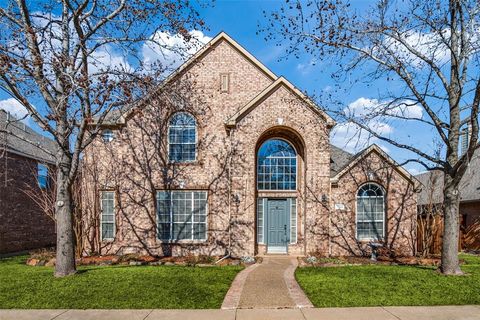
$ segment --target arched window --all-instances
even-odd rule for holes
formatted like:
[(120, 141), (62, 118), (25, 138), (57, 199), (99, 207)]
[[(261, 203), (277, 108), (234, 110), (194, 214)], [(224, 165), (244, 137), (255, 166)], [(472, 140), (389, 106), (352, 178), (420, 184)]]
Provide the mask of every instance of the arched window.
[(169, 150), (169, 160), (175, 162), (190, 162), (196, 160), (196, 122), (193, 116), (188, 113), (180, 112), (173, 115), (170, 120), (168, 132)]
[(384, 237), (385, 213), (385, 204), (384, 193), (381, 187), (376, 184), (368, 183), (359, 188), (357, 195), (357, 212), (356, 231), (358, 240), (382, 240)]
[(278, 139), (269, 139), (262, 144), (258, 152), (257, 179), (257, 186), (259, 190), (296, 190), (296, 169), (297, 162), (296, 151), (289, 143), (284, 140)]

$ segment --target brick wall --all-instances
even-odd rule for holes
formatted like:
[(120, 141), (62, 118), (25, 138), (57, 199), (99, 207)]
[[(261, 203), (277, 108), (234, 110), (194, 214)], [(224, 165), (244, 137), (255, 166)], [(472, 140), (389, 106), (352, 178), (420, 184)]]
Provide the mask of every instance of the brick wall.
[(55, 225), (52, 219), (42, 212), (32, 199), (23, 192), (28, 186), (37, 188), (37, 182), (36, 178), (37, 168), (37, 161), (14, 154), (2, 151), (0, 155), (0, 253), (7, 253), (51, 246), (55, 244)]
[[(332, 187), (332, 207), (330, 229), (330, 250), (332, 255), (347, 255), (368, 253), (368, 241), (363, 242), (356, 239), (356, 195), (359, 188), (367, 182), (372, 182), (381, 186), (385, 193), (385, 210), (386, 216), (385, 231), (385, 247), (394, 250), (397, 255), (411, 255), (415, 253), (416, 215), (416, 194), (413, 184), (377, 153), (372, 151), (340, 178), (337, 185)], [(342, 204), (344, 208), (335, 208), (335, 204)]]
[[(83, 174), (83, 205), (86, 233), (84, 254), (123, 254), (133, 252), (163, 255), (205, 254), (220, 255), (225, 253), (230, 243), (233, 256), (252, 255), (265, 252), (265, 247), (256, 244), (256, 201), (258, 197), (295, 197), (297, 201), (297, 243), (289, 246), (289, 254), (306, 254), (310, 252), (345, 253), (340, 248), (333, 249), (329, 230), (330, 206), (321, 199), (330, 199), (330, 156), (329, 129), (324, 119), (286, 86), (281, 84), (264, 97), (234, 128), (227, 130), (224, 123), (275, 80), (262, 71), (226, 41), (220, 41), (179, 77), (170, 88), (158, 93), (132, 114), (126, 124), (115, 129), (115, 140), (106, 144), (99, 138), (85, 150)], [(208, 190), (208, 239), (204, 242), (163, 243), (156, 238), (155, 192), (163, 189), (194, 189)], [(256, 190), (256, 152), (261, 143), (272, 136), (287, 139), (298, 151), (297, 190), (292, 192), (261, 192)], [(178, 109), (191, 112), (198, 122), (198, 158), (194, 163), (174, 165), (168, 162), (167, 127), (169, 116)], [(116, 236), (113, 241), (101, 241), (99, 235), (99, 215), (98, 190), (115, 190)], [(220, 92), (220, 74), (230, 74), (230, 91)], [(356, 194), (346, 178), (339, 183), (353, 198)], [(398, 178), (398, 188), (409, 188), (408, 183)], [(187, 101), (179, 102), (178, 95)]]

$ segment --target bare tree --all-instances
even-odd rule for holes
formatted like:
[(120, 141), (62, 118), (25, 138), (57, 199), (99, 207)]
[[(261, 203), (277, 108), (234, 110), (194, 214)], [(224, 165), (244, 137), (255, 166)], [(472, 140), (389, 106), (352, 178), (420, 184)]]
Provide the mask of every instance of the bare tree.
[[(187, 1), (164, 0), (160, 1), (134, 0), (83, 0), (41, 1), (10, 0), (2, 2), (0, 9), (0, 85), (22, 104), (40, 127), (51, 135), (58, 145), (54, 155), (57, 167), (55, 205), (55, 214), (57, 225), (57, 254), (55, 276), (64, 276), (75, 273), (72, 188), (78, 169), (82, 151), (96, 136), (103, 120), (109, 112), (133, 101), (160, 80), (167, 66), (161, 66), (155, 63), (144, 63), (141, 54), (143, 44), (156, 48), (161, 54), (162, 50), (183, 50), (169, 46), (165, 38), (156, 36), (159, 31), (167, 35), (178, 34), (188, 42), (194, 36), (187, 30), (200, 29), (203, 24), (193, 6)], [(97, 126), (88, 126), (95, 117)]]
[[(458, 258), (459, 216), (459, 197), (458, 186), (469, 164), (474, 152), (478, 147), (478, 120), (480, 96), (479, 45), (478, 27), (480, 22), (480, 8), (476, 0), (379, 0), (367, 9), (360, 11), (352, 7), (348, 1), (338, 0), (310, 0), (305, 1), (288, 1), (280, 10), (270, 13), (270, 25), (265, 31), (268, 38), (290, 43), (287, 52), (296, 56), (304, 52), (312, 55), (317, 62), (326, 59), (338, 67), (332, 77), (346, 86), (349, 80), (364, 81), (369, 84), (377, 80), (391, 83), (382, 87), (378, 95), (384, 102), (360, 115), (344, 108), (332, 110), (340, 120), (355, 124), (359, 129), (380, 140), (408, 151), (412, 156), (406, 161), (419, 163), (429, 170), (440, 169), (445, 173), (444, 190), (444, 225), (441, 270), (444, 274), (461, 274)], [(393, 119), (415, 123), (435, 133), (443, 148), (440, 157), (415, 144), (383, 133), (376, 124), (381, 119)], [(468, 125), (471, 130), (471, 137), (465, 154), (459, 153), (459, 139), (463, 125)], [(425, 114), (420, 117), (408, 112), (409, 108), (415, 105), (420, 107)]]

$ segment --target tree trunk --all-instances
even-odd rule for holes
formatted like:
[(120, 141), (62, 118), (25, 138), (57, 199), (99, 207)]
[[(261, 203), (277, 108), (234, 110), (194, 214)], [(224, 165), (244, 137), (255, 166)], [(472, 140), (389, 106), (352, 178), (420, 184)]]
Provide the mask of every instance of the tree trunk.
[(56, 215), (56, 221), (57, 241), (56, 254), (55, 277), (61, 277), (76, 273), (74, 243), (73, 216), (72, 203), (72, 189), (68, 180), (67, 172), (70, 167), (69, 159), (63, 154), (61, 163), (57, 171), (57, 190), (55, 207)]
[(448, 275), (456, 275), (463, 274), (459, 266), (458, 252), (459, 230), (459, 197), (458, 186), (455, 185), (452, 178), (447, 174), (445, 174), (444, 201), (444, 225), (442, 245), (441, 272)]

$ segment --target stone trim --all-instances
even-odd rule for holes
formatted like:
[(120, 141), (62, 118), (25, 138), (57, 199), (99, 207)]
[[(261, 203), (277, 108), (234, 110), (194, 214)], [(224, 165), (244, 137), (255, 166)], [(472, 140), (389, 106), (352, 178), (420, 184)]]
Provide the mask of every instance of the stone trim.
[(296, 306), (296, 308), (313, 308), (313, 305), (299, 285), (295, 278), (294, 272), (298, 266), (298, 262), (297, 258), (292, 258), (291, 262), (292, 262), (290, 266), (285, 270), (284, 275), (284, 279), (287, 287), (289, 291), (289, 294)]
[(224, 299), (222, 304), (221, 309), (234, 309), (238, 308), (241, 296), (244, 286), (246, 280), (249, 274), (258, 267), (261, 263), (255, 263), (242, 271), (236, 276), (229, 289)]

